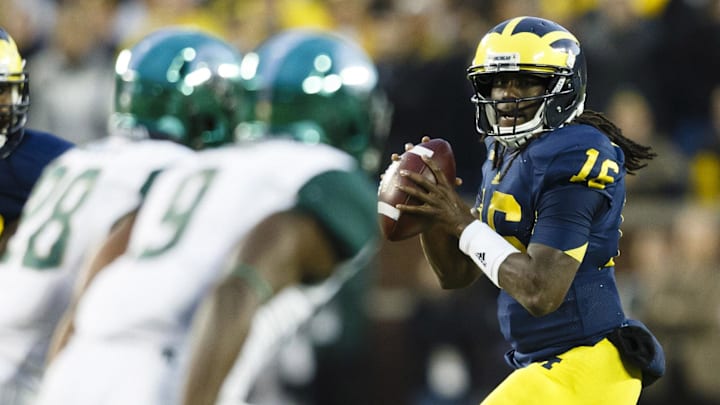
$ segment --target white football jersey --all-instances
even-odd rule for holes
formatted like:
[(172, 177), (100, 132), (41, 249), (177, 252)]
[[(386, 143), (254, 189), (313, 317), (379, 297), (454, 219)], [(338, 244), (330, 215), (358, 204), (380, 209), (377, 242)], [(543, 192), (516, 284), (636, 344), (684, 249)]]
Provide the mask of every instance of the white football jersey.
[(327, 146), (312, 146), (290, 141), (272, 140), (254, 144), (200, 152), (197, 159), (162, 173), (156, 180), (136, 221), (127, 252), (101, 272), (89, 288), (78, 309), (76, 320), (76, 334), (103, 338), (114, 338), (127, 334), (155, 332), (170, 336), (185, 326), (194, 307), (206, 290), (219, 276), (219, 272), (238, 243), (252, 227), (271, 214), (291, 208), (296, 203), (297, 193), (306, 182), (320, 173), (332, 170), (351, 170), (356, 165), (350, 157)]
[(47, 167), (34, 189), (24, 209), (19, 228), (11, 240), (0, 267), (0, 384), (25, 368), (32, 372), (43, 366), (46, 349), (57, 322), (67, 306), (77, 271), (118, 220), (138, 206), (142, 198), (142, 189), (152, 174), (176, 160), (192, 155), (192, 150), (170, 142), (150, 141), (126, 142), (110, 139), (104, 142), (70, 150)]
[[(79, 305), (75, 320), (75, 335), (69, 345), (50, 367), (45, 398), (53, 397), (50, 390), (70, 390), (65, 382), (74, 371), (87, 369), (88, 379), (100, 378), (98, 372), (104, 369), (109, 373), (118, 366), (105, 363), (114, 353), (134, 347), (138, 357), (123, 356), (137, 369), (136, 379), (115, 379), (112, 391), (94, 398), (112, 398), (119, 403), (170, 403), (161, 391), (168, 378), (177, 377), (176, 356), (187, 339), (193, 313), (203, 297), (217, 280), (240, 240), (259, 222), (270, 215), (291, 208), (296, 204), (298, 191), (311, 179), (324, 172), (356, 170), (355, 161), (349, 155), (324, 145), (307, 145), (292, 141), (274, 139), (200, 152), (197, 157), (162, 173), (157, 177), (137, 218), (126, 253), (100, 272), (89, 287)], [(108, 352), (107, 356), (85, 355), (100, 347)], [(148, 346), (156, 348), (156, 356), (145, 354)], [(94, 385), (81, 378), (84, 382), (83, 391)], [(161, 364), (167, 364), (163, 381)], [(145, 388), (137, 388), (137, 381), (143, 381)], [(67, 400), (77, 401), (76, 397), (66, 396)]]

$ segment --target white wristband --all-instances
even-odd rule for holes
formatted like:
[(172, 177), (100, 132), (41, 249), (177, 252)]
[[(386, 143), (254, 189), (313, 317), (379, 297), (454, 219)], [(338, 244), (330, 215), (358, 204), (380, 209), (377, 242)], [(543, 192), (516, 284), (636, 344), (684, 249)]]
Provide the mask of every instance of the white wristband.
[(511, 254), (520, 251), (513, 246), (487, 225), (479, 220), (475, 220), (464, 229), (459, 240), (459, 249), (471, 258), (476, 265), (481, 269), (494, 284), (500, 288), (498, 279), (500, 264)]

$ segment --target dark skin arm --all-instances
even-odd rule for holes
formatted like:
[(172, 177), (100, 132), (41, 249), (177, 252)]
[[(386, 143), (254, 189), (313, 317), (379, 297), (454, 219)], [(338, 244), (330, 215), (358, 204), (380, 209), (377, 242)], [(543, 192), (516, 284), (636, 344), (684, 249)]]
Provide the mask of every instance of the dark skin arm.
[[(425, 162), (439, 180), (437, 184), (416, 173), (400, 173), (415, 183), (418, 187), (397, 186), (403, 191), (424, 202), (419, 206), (401, 205), (396, 206), (400, 211), (431, 217), (435, 225), (420, 236), (425, 254), (444, 288), (457, 288), (467, 286), (479, 277), (482, 272), (469, 257), (459, 250), (458, 242), (463, 230), (475, 219), (454, 188), (446, 179), (438, 167), (430, 158), (422, 157)], [(534, 316), (543, 316), (555, 311), (563, 301), (579, 267), (580, 263), (572, 257), (557, 249), (539, 243), (530, 243), (525, 253), (514, 253), (507, 257), (500, 267), (498, 280), (500, 286)]]
[(74, 293), (69, 306), (65, 312), (54, 332), (51, 342), (47, 357), (48, 365), (66, 345), (71, 338), (74, 332), (74, 325), (73, 321), (78, 303), (92, 281), (103, 268), (114, 260), (126, 250), (132, 228), (137, 214), (137, 210), (127, 215), (116, 224), (110, 234), (84, 268), (76, 284)]
[[(246, 278), (233, 274), (227, 274), (203, 303), (195, 319), (191, 363), (184, 388), (183, 405), (214, 405), (225, 379), (235, 362), (247, 337), (253, 316), (263, 301), (257, 292), (251, 288)], [(330, 275), (339, 261), (332, 244), (325, 232), (313, 218), (302, 213), (290, 211), (272, 215), (256, 226), (241, 244), (234, 267), (240, 264), (250, 266), (259, 277), (267, 283), (275, 295), (287, 286), (296, 284), (307, 278), (324, 279)]]
[[(438, 278), (441, 287), (445, 289), (453, 289), (465, 287), (473, 283), (483, 272), (474, 264), (470, 258), (458, 249), (458, 238), (454, 229), (446, 230), (444, 224), (436, 221), (430, 229), (420, 235), (420, 240), (423, 251), (434, 272)], [(436, 197), (445, 199), (444, 205), (453, 207), (452, 215), (457, 215), (452, 222), (457, 223), (460, 228), (457, 234), (461, 233), (465, 226), (474, 220), (470, 212), (470, 207), (453, 191)], [(454, 187), (462, 186), (462, 179), (456, 177)], [(401, 159), (399, 154), (394, 153), (391, 158), (394, 162)], [(407, 143), (405, 147), (406, 152), (413, 148), (413, 144)], [(428, 142), (431, 138), (426, 136), (422, 138), (422, 142)], [(406, 211), (411, 212), (408, 206), (400, 205), (396, 208), (406, 207)], [(425, 210), (432, 209), (428, 205)], [(450, 187), (448, 182), (442, 182)], [(441, 176), (444, 181), (446, 176)]]

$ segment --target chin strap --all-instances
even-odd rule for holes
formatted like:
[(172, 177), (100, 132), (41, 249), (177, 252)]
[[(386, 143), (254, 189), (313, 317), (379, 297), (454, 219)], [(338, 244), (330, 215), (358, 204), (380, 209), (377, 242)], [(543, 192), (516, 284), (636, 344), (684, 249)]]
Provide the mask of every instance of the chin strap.
[[(502, 127), (496, 124), (497, 119), (490, 119), (489, 110), (486, 114), (491, 125), (495, 133), (495, 137), (499, 142), (507, 147), (518, 148), (524, 145), (537, 134), (546, 131), (545, 124), (545, 116), (544, 111), (547, 104), (547, 100), (543, 100), (537, 107), (537, 111), (531, 120), (525, 123), (511, 127)], [(534, 103), (518, 110), (518, 112), (538, 105)]]

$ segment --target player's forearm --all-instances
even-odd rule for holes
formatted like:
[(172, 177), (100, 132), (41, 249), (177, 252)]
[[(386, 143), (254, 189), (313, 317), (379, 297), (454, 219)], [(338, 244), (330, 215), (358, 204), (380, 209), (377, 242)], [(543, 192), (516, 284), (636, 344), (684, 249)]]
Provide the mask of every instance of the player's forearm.
[(58, 324), (53, 334), (46, 358), (46, 364), (49, 365), (57, 356), (67, 344), (74, 332), (74, 325), (73, 320), (75, 311), (72, 308), (67, 311)]
[(182, 405), (215, 405), (222, 386), (234, 363), (246, 338), (252, 316), (258, 304), (250, 294), (242, 293), (237, 290), (237, 286), (232, 283), (220, 285), (206, 301), (197, 314), (194, 329), (196, 334), (193, 344), (191, 364), (184, 387)]
[(227, 372), (228, 368), (217, 363), (223, 363), (227, 362), (218, 354), (221, 350), (214, 346), (209, 346), (214, 343), (202, 343), (208, 346), (202, 347), (198, 346), (200, 350), (197, 350), (185, 383), (182, 405), (215, 405), (218, 395)]
[(426, 257), (437, 277), (442, 287), (446, 289), (452, 289), (465, 287), (471, 284), (477, 279), (480, 274), (479, 270), (469, 258), (457, 248), (459, 240), (436, 227), (420, 235), (420, 239), (423, 250)]
[(527, 253), (509, 255), (503, 262), (500, 268), (499, 276), (501, 285), (506, 292), (514, 298), (530, 313), (535, 316), (543, 316), (555, 311), (562, 304), (579, 266), (579, 262), (559, 250), (541, 244), (532, 243), (528, 246)]

